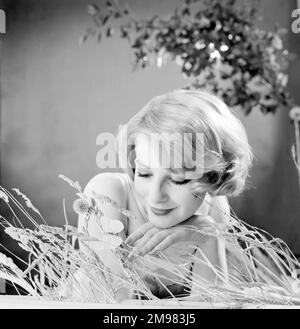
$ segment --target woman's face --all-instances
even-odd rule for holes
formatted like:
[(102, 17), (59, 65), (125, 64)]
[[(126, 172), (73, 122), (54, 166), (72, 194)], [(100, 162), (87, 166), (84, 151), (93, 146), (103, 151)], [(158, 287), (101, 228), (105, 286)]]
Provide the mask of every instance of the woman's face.
[(205, 192), (196, 198), (191, 191), (191, 180), (187, 179), (178, 173), (178, 171), (174, 172), (165, 166), (162, 166), (159, 158), (159, 149), (151, 143), (149, 138), (140, 136), (136, 140), (136, 146), (135, 150), (136, 154), (136, 167), (134, 181), (135, 190), (143, 203), (148, 215), (149, 221), (154, 225), (161, 228), (167, 228), (183, 222), (193, 215), (203, 202)]

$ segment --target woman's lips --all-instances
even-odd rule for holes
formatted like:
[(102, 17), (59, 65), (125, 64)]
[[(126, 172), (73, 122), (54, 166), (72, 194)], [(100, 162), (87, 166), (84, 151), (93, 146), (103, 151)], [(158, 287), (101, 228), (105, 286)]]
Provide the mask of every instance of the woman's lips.
[(155, 214), (158, 215), (165, 215), (171, 212), (174, 208), (170, 209), (161, 209), (155, 208), (150, 206), (151, 211)]

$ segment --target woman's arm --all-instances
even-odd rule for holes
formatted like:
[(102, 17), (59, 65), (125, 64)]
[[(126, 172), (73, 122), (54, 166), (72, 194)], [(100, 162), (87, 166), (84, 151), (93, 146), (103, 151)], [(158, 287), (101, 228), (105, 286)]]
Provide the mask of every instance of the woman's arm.
[[(126, 208), (127, 204), (127, 195), (121, 182), (116, 176), (116, 178), (109, 176), (109, 177), (104, 174), (99, 174), (91, 179), (84, 190), (84, 194), (90, 197), (94, 197), (93, 192), (108, 197), (117, 203), (120, 208)], [(100, 243), (96, 241), (88, 242), (88, 246), (94, 251), (107, 268), (118, 277), (124, 277), (123, 269), (116, 255), (112, 250), (99, 248)], [(103, 214), (103, 216), (111, 219), (120, 220), (124, 225), (124, 230), (118, 234), (124, 241), (126, 237), (125, 233), (127, 229), (127, 218), (109, 203), (97, 202), (97, 206)], [(89, 236), (101, 240), (103, 233), (97, 222), (95, 215), (92, 214), (89, 218), (87, 228), (86, 226), (85, 215), (79, 215), (78, 222), (78, 228), (79, 232), (82, 232), (85, 226), (89, 235)], [(130, 297), (128, 289), (124, 289), (127, 291), (119, 291), (117, 294), (120, 300)], [(80, 248), (84, 251), (84, 245), (80, 243)], [(118, 286), (118, 279), (116, 283)]]
[(196, 232), (201, 229), (204, 233), (207, 228), (209, 232), (210, 230), (212, 218), (215, 222), (220, 223), (225, 222), (230, 217), (230, 208), (226, 197), (219, 196), (211, 199), (209, 205), (210, 207), (207, 215), (194, 215), (186, 221), (170, 228), (163, 229), (156, 227), (149, 222), (146, 223), (140, 227), (127, 238), (126, 242), (135, 246), (133, 252), (142, 255), (160, 250), (161, 252), (177, 242), (186, 241), (197, 243), (199, 240), (203, 241), (207, 240), (208, 235)]
[(227, 223), (230, 217), (230, 208), (228, 200), (226, 196), (216, 196), (211, 198), (210, 206), (208, 215), (213, 218), (215, 222), (220, 223)]
[[(225, 239), (220, 237), (211, 237), (200, 246), (201, 252), (199, 249), (196, 255), (202, 260), (205, 261), (207, 260), (211, 265), (211, 267), (204, 265), (196, 264), (194, 269), (195, 275), (199, 274), (209, 281), (213, 281), (215, 280), (219, 281), (227, 282), (228, 278), (228, 272), (226, 254), (226, 248)], [(209, 212), (208, 215), (217, 223), (225, 223), (229, 221), (230, 215), (230, 207), (226, 196), (216, 196), (211, 199)], [(197, 290), (197, 286), (193, 288)], [(218, 270), (215, 272), (214, 270)]]
[[(211, 283), (215, 281), (219, 275), (219, 280), (227, 280), (227, 267), (225, 253), (225, 243), (223, 239), (211, 235), (211, 223), (212, 219), (218, 223), (225, 222), (230, 214), (230, 208), (226, 197), (219, 196), (211, 199), (208, 215), (195, 215), (186, 221), (173, 227), (164, 229), (158, 228), (149, 222), (146, 223), (128, 237), (126, 242), (134, 246), (132, 253), (141, 255), (140, 256), (157, 251), (164, 251), (172, 245), (179, 242), (184, 242), (198, 246), (195, 256), (193, 275), (195, 280), (199, 282), (200, 277), (205, 280)], [(193, 290), (197, 290), (197, 284), (193, 285)], [(197, 232), (202, 229), (203, 233)], [(204, 234), (207, 229), (208, 234)], [(195, 229), (191, 230), (192, 226)]]
[[(127, 197), (121, 182), (118, 178), (111, 177), (104, 174), (98, 174), (90, 180), (84, 190), (84, 194), (90, 197), (94, 197), (93, 192), (103, 195), (108, 197), (117, 203), (120, 208), (126, 208), (127, 204)], [(97, 203), (104, 216), (113, 219), (120, 220), (124, 225), (124, 229), (119, 235), (124, 239), (126, 238), (125, 235), (127, 224), (127, 218), (116, 209), (108, 203)], [(89, 235), (94, 237), (98, 237), (102, 234), (100, 229), (95, 218), (95, 216), (91, 216), (88, 225), (88, 231)], [(85, 226), (85, 222), (84, 215), (80, 215), (78, 221), (78, 227), (80, 231)]]

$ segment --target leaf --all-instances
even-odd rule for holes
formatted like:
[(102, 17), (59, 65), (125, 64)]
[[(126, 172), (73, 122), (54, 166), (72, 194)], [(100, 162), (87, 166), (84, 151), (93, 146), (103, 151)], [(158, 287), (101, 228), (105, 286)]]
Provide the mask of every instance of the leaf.
[(16, 192), (16, 194), (22, 197), (25, 202), (27, 207), (31, 209), (35, 212), (42, 217), (40, 212), (39, 211), (32, 203), (30, 199), (17, 188), (12, 188), (12, 191)]
[(113, 7), (111, 1), (107, 0), (109, 1), (106, 1), (107, 8), (108, 7)]
[(182, 11), (182, 15), (185, 16), (185, 15), (190, 16), (191, 12), (190, 14), (190, 9), (187, 7), (185, 7)]
[(94, 4), (91, 4), (87, 6), (87, 10), (88, 14), (92, 15), (93, 16), (97, 14), (100, 10), (98, 6)]
[(109, 37), (113, 36), (114, 32), (114, 29), (110, 27), (108, 28), (107, 28), (106, 32), (106, 36)]
[(114, 18), (118, 19), (118, 17), (119, 19), (122, 15), (120, 11), (116, 11), (114, 15)]
[(128, 31), (123, 27), (122, 26), (120, 30), (121, 32), (121, 38), (126, 38), (128, 35)]
[(92, 191), (93, 196), (98, 200), (101, 202), (107, 203), (106, 202), (111, 204), (113, 207), (118, 208), (119, 208), (119, 207), (116, 201), (112, 200), (112, 199), (105, 195), (100, 194), (94, 191)]
[(119, 220), (116, 220), (105, 217), (102, 217), (101, 219), (101, 223), (103, 231), (106, 233), (117, 233), (121, 232), (124, 228), (124, 227), (123, 223)]
[(70, 186), (78, 190), (79, 190), (80, 193), (82, 191), (82, 189), (78, 181), (73, 181), (69, 178), (64, 175), (60, 174), (58, 177), (62, 179), (67, 182)]
[(1, 253), (0, 254), (0, 264), (6, 267), (12, 269), (10, 270), (17, 274), (21, 274), (22, 272), (13, 261), (12, 258), (6, 256), (5, 254)]
[(0, 191), (0, 199), (3, 199), (7, 204), (9, 201), (9, 199), (7, 195), (2, 191)]
[(110, 17), (111, 16), (107, 15), (103, 18), (102, 23), (103, 26), (106, 24)]
[[(134, 69), (145, 67), (149, 64), (162, 66), (164, 62), (163, 56), (158, 56), (158, 63), (154, 59), (161, 48), (167, 49), (168, 58), (176, 60), (182, 68), (181, 72), (184, 78), (198, 78), (206, 69), (213, 70), (218, 74), (220, 70), (213, 67), (216, 61), (211, 54), (221, 53), (222, 59), (235, 72), (249, 73), (250, 77), (259, 76), (261, 80), (268, 81), (271, 87), (268, 93), (272, 94), (272, 100), (264, 100), (265, 88), (261, 86), (256, 86), (252, 84), (253, 90), (247, 86), (247, 81), (241, 77), (236, 79), (235, 88), (231, 88), (229, 81), (218, 83), (213, 79), (206, 80), (206, 89), (220, 95), (224, 95), (230, 89), (233, 93), (225, 99), (229, 106), (238, 106), (241, 110), (245, 106), (249, 108), (257, 108), (265, 113), (274, 112), (278, 106), (286, 104), (286, 100), (278, 95), (278, 87), (286, 90), (287, 78), (276, 81), (280, 73), (285, 74), (289, 63), (293, 59), (289, 57), (287, 49), (283, 49), (282, 37), (288, 30), (277, 27), (273, 32), (264, 30), (256, 26), (255, 22), (258, 15), (256, 1), (246, 6), (241, 6), (237, 0), (218, 1), (198, 0), (185, 0), (181, 6), (175, 8), (169, 16), (163, 18), (158, 15), (148, 19), (138, 19), (131, 17), (127, 25), (119, 21), (115, 29), (120, 31), (121, 37), (127, 40), (134, 55)], [(132, 11), (128, 8), (123, 8), (114, 0), (105, 0), (106, 8), (106, 13), (99, 16), (100, 24), (106, 25), (102, 32), (102, 37), (110, 38), (115, 33), (112, 26), (108, 27), (107, 20), (112, 19), (121, 19)], [(258, 93), (248, 103), (245, 99), (245, 95), (250, 97), (254, 94)], [(216, 45), (214, 50), (209, 49), (210, 44)], [(95, 10), (92, 6), (90, 11), (94, 14)], [(221, 49), (223, 44), (229, 47)], [(186, 64), (181, 64), (180, 57)], [(96, 39), (102, 38), (95, 34)], [(191, 81), (192, 86), (198, 85)], [(188, 52), (188, 58), (183, 56)]]
[(287, 34), (288, 33), (288, 29), (284, 28), (279, 28), (277, 31), (277, 33), (281, 36), (283, 36)]
[(116, 235), (108, 234), (104, 234), (99, 238), (95, 248), (101, 250), (114, 249), (120, 246), (123, 242), (122, 238)]
[(88, 38), (88, 34), (84, 34), (84, 35), (80, 37), (78, 42), (79, 46), (81, 46), (85, 43)]

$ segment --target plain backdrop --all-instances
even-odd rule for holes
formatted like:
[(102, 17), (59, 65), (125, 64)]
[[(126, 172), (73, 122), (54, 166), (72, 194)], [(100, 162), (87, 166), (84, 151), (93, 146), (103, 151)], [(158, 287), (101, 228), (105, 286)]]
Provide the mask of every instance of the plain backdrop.
[[(74, 191), (64, 182), (58, 178), (59, 173), (79, 181), (84, 187), (90, 178), (102, 170), (96, 165), (96, 155), (100, 148), (96, 144), (96, 138), (102, 132), (116, 132), (118, 125), (124, 123), (153, 96), (187, 85), (187, 81), (181, 76), (179, 67), (173, 62), (160, 69), (153, 67), (137, 71), (132, 70), (133, 57), (128, 44), (117, 37), (98, 43), (91, 39), (80, 47), (78, 43), (79, 38), (92, 23), (86, 9), (89, 0), (9, 0), (4, 3), (7, 19), (7, 33), (1, 36), (1, 184), (8, 188), (17, 187), (25, 193), (42, 213), (49, 225), (64, 225), (63, 199), (65, 199), (69, 224), (76, 225), (77, 218), (72, 209), (72, 203), (75, 198)], [(294, 140), (293, 127), (289, 121), (288, 109), (278, 109), (276, 115), (264, 115), (256, 111), (247, 116), (239, 115), (246, 127), (255, 158), (248, 190), (239, 197), (230, 199), (233, 210), (243, 220), (284, 239), (295, 253), (300, 254), (300, 197), (297, 174), (291, 155), (291, 147)], [(292, 10), (296, 8), (296, 0), (261, 0), (261, 9), (263, 19), (258, 25), (271, 31), (276, 23), (289, 30), (284, 44), (289, 50), (300, 55), (300, 36), (291, 32)], [(138, 17), (149, 17), (155, 14), (167, 15), (179, 1), (165, 0), (127, 0)], [(299, 104), (300, 62), (298, 58), (289, 69), (289, 89)], [(5, 244), (6, 236), (1, 232), (0, 241)], [(7, 215), (3, 208), (2, 214)]]

